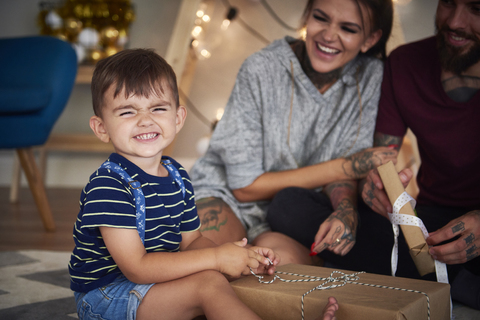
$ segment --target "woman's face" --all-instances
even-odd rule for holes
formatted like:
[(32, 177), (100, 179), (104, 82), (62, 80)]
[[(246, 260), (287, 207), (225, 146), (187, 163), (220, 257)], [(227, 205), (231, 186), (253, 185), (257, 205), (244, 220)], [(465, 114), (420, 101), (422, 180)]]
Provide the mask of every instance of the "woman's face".
[(366, 8), (361, 6), (363, 17), (363, 23), (360, 15), (359, 8), (355, 1), (351, 0), (316, 0), (308, 17), (306, 27), (306, 44), (307, 52), (314, 70), (321, 73), (327, 73), (342, 67), (357, 56), (360, 51), (365, 52), (369, 50), (381, 37), (381, 29), (372, 33), (370, 29), (370, 16)]

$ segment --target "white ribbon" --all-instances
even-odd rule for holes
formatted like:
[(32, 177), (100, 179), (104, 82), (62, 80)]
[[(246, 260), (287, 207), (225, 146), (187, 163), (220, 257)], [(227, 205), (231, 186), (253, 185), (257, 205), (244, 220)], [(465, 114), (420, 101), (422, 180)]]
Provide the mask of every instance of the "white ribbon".
[[(391, 263), (392, 276), (395, 276), (398, 262), (398, 247), (399, 225), (417, 226), (421, 229), (425, 239), (428, 238), (428, 232), (422, 220), (416, 216), (401, 214), (399, 212), (402, 207), (408, 203), (410, 203), (413, 210), (416, 205), (416, 200), (410, 196), (405, 190), (396, 200), (393, 206), (393, 213), (388, 213), (390, 221), (391, 221), (394, 234), (394, 246), (392, 250)], [(445, 283), (449, 284), (446, 264), (434, 259), (437, 282)], [(450, 299), (450, 319), (452, 319), (452, 315), (453, 307), (451, 297)]]
[[(412, 204), (412, 209), (414, 209), (416, 205), (416, 201), (407, 192), (403, 192), (396, 200), (393, 206), (393, 213), (388, 214), (391, 222), (394, 234), (394, 246), (392, 250), (391, 263), (392, 276), (395, 276), (398, 262), (398, 247), (399, 225), (417, 226), (421, 229), (425, 239), (428, 237), (428, 232), (422, 220), (416, 216), (401, 214), (398, 212), (402, 207), (408, 203)], [(446, 264), (435, 260), (435, 266), (437, 281), (443, 283), (448, 283), (448, 275), (446, 267)]]

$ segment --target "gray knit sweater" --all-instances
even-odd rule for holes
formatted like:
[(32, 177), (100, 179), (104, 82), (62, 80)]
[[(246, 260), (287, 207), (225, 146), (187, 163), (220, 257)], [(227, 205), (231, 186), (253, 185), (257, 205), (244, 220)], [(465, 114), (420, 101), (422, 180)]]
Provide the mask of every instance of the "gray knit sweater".
[[(268, 229), (265, 217), (268, 202), (240, 203), (233, 197), (231, 190), (248, 186), (258, 177), (266, 172), (281, 171), (315, 164), (344, 156), (347, 151), (349, 155), (372, 146), (374, 129), (383, 71), (383, 63), (376, 59), (359, 56), (345, 66), (340, 79), (322, 95), (303, 71), (299, 62), (289, 44), (296, 39), (287, 37), (274, 42), (262, 50), (250, 56), (242, 65), (224, 113), (213, 134), (206, 154), (196, 162), (191, 172), (191, 176), (197, 199), (209, 197), (219, 197), (229, 205), (245, 226), (250, 240)], [(356, 79), (357, 77), (362, 101), (361, 126), (357, 139), (357, 131), (359, 126), (360, 110)], [(294, 86), (292, 101), (292, 77)]]

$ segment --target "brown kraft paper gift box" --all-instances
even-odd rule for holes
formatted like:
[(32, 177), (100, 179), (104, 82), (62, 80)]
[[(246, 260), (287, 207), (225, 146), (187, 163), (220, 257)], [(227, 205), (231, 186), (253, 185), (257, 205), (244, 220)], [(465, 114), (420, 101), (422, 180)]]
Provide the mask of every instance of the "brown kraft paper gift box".
[[(409, 248), (409, 252), (415, 264), (417, 269), (421, 276), (430, 273), (435, 272), (435, 263), (428, 251), (429, 247), (426, 242), (423, 234), (420, 228), (416, 226), (400, 225), (403, 234)], [(385, 190), (390, 201), (393, 206), (397, 198), (405, 191), (396, 171), (394, 164), (391, 161), (378, 167), (378, 171), (383, 183)], [(398, 213), (403, 214), (416, 216), (416, 215), (411, 205), (408, 203), (400, 209)]]
[[(429, 297), (430, 319), (435, 320), (446, 320), (450, 318), (450, 285), (442, 283), (380, 275), (366, 273), (358, 274), (359, 279), (353, 282), (370, 285), (348, 283), (343, 286), (325, 290), (315, 290), (305, 296), (304, 303), (305, 319), (315, 319), (320, 316), (330, 296), (334, 296), (339, 304), (339, 309), (336, 314), (338, 320), (388, 320), (392, 319), (413, 320), (428, 320), (428, 305), (426, 296), (422, 293), (383, 288), (390, 287), (407, 290), (414, 290), (425, 293)], [(241, 300), (264, 320), (283, 320), (302, 319), (301, 312), (301, 299), (304, 294), (325, 281), (311, 282), (283, 282), (277, 278), (272, 284), (260, 283), (255, 276), (251, 275), (237, 280), (231, 283), (234, 290)], [(325, 278), (329, 277), (334, 269), (311, 266), (290, 264), (276, 268), (279, 271)], [(306, 279), (297, 276), (278, 274), (283, 279)], [(268, 282), (274, 276), (265, 276), (263, 280)], [(353, 271), (336, 270), (353, 275)], [(342, 276), (334, 273), (333, 277)], [(384, 286), (385, 287), (376, 287), (372, 285)]]

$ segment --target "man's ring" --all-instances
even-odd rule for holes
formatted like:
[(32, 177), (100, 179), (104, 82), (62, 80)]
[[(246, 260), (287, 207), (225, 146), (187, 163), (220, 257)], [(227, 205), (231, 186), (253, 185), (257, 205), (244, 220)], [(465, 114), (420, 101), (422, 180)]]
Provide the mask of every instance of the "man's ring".
[(338, 237), (336, 240), (337, 245), (340, 241), (341, 243), (341, 241)]

